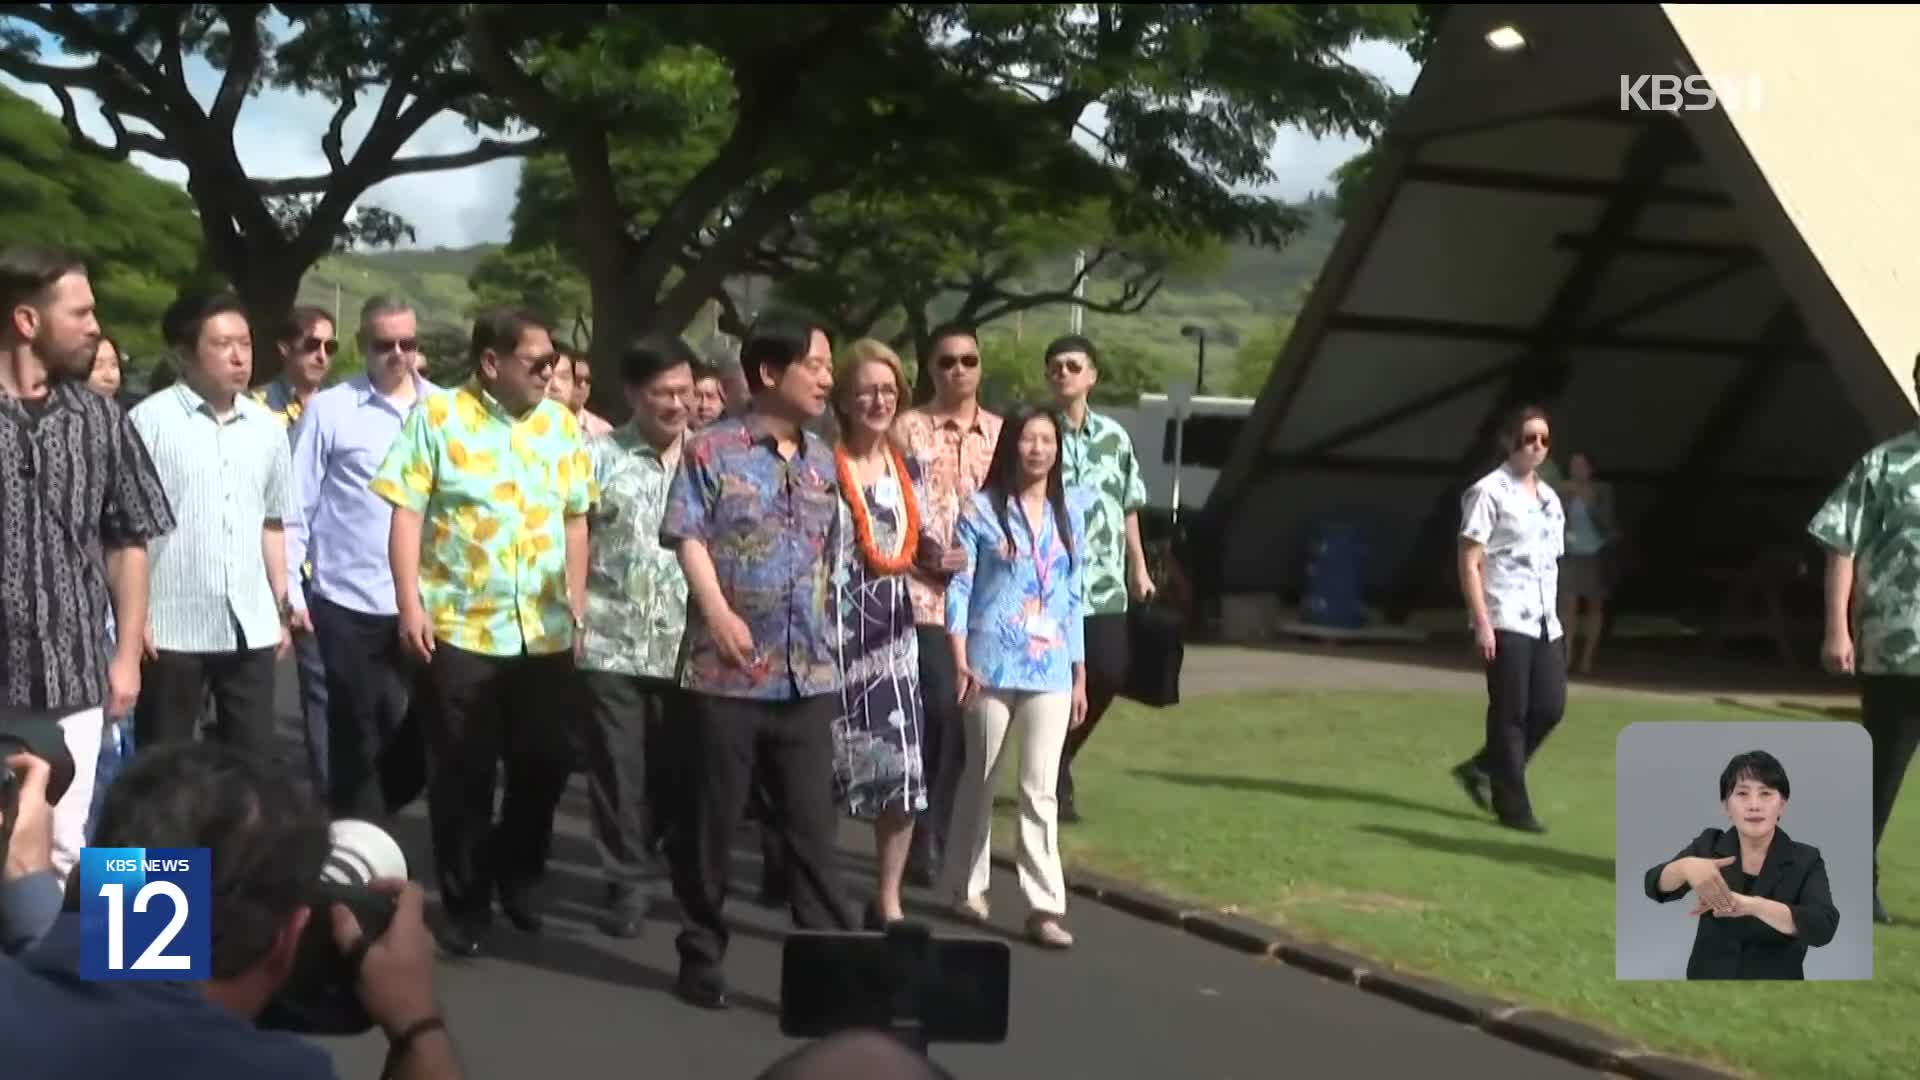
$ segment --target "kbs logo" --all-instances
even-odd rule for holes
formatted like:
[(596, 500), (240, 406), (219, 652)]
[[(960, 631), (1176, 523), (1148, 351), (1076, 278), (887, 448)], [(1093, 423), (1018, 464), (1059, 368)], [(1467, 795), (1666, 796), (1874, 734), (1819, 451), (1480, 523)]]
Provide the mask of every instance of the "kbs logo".
[(90, 980), (204, 980), (210, 977), (210, 853), (206, 849), (85, 848), (80, 852), (81, 977)]
[(1758, 76), (1714, 80), (1699, 74), (1683, 76), (1674, 74), (1629, 76), (1620, 75), (1619, 105), (1620, 111), (1709, 111), (1719, 107), (1731, 112), (1751, 111), (1760, 107), (1765, 97), (1763, 82)]

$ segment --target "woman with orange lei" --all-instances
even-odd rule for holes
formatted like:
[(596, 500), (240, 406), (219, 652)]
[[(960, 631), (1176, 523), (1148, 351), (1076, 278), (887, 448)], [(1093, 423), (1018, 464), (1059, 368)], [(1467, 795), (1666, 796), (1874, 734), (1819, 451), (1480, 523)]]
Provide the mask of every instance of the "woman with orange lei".
[(851, 815), (874, 825), (878, 870), (877, 891), (865, 914), (871, 929), (902, 918), (901, 889), (915, 818), (929, 807), (921, 754), (924, 728), (915, 619), (907, 579), (920, 545), (919, 471), (890, 436), (907, 385), (898, 356), (878, 340), (855, 341), (835, 378), (833, 405), (840, 432), (835, 451), (839, 488), (850, 524), (838, 587), (843, 708), (834, 729), (836, 790)]

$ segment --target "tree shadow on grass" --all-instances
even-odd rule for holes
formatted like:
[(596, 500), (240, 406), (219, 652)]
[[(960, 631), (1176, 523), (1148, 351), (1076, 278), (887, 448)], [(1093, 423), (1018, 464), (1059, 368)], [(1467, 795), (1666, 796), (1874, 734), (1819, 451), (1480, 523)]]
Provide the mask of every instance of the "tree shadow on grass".
[(1614, 860), (1554, 848), (1488, 838), (1454, 836), (1381, 825), (1361, 825), (1359, 831), (1397, 840), (1425, 850), (1450, 854), (1469, 855), (1509, 864), (1528, 864), (1554, 872), (1578, 874), (1612, 881), (1617, 873)]
[(1187, 786), (1208, 787), (1276, 795), (1313, 801), (1342, 801), (1408, 811), (1463, 821), (1481, 822), (1488, 819), (1485, 814), (1447, 808), (1374, 790), (1309, 783), (1278, 778), (1196, 774), (1151, 770), (1131, 770), (1133, 775)]

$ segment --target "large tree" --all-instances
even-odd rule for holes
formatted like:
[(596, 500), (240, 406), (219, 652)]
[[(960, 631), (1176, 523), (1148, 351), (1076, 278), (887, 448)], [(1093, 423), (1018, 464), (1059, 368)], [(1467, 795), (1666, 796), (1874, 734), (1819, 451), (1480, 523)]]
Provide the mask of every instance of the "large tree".
[[(527, 141), (476, 138), (475, 146), (457, 154), (403, 155), (402, 150), (429, 120), (448, 112), (466, 117), (475, 129), (508, 125), (508, 117), (490, 103), (485, 84), (465, 63), (464, 25), (457, 5), (344, 4), (0, 4), (0, 71), (49, 89), (60, 103), (64, 125), (76, 146), (114, 161), (137, 152), (184, 165), (211, 263), (231, 282), (258, 317), (277, 318), (294, 303), (301, 277), (319, 258), (348, 244), (391, 242), (407, 234), (407, 225), (385, 210), (355, 207), (371, 187), (399, 175), (454, 169), (524, 152)], [(313, 134), (329, 166), (325, 173), (300, 177), (254, 177), (246, 171), (234, 142), (236, 124), (248, 99), (267, 87), (321, 95), (337, 104), (329, 125)], [(220, 73), (219, 86), (204, 105), (188, 86), (186, 67), (190, 57), (202, 57)], [(91, 95), (113, 138), (108, 143), (84, 131), (77, 91)], [(363, 103), (373, 105), (371, 124), (355, 146), (347, 147), (343, 128)], [(278, 364), (274, 349), (259, 348), (256, 364), (269, 369)]]
[[(826, 195), (865, 185), (910, 195), (971, 176), (1023, 189), (1105, 201), (1114, 235), (1191, 235), (1282, 242), (1298, 219), (1277, 201), (1241, 193), (1272, 180), (1268, 151), (1281, 128), (1370, 133), (1384, 120), (1390, 95), (1378, 81), (1344, 61), (1340, 51), (1361, 39), (1405, 36), (1412, 22), (1406, 5), (1030, 4), (919, 4), (915, 5), (577, 6), (565, 9), (477, 5), (469, 10), (473, 66), (544, 132), (566, 164), (577, 200), (572, 232), (592, 284), (596, 341), (603, 350), (641, 324), (680, 328), (803, 210)], [(616, 165), (622, 153), (652, 157), (644, 185)], [(1092, 168), (1075, 132), (1088, 136), (1109, 168)]]

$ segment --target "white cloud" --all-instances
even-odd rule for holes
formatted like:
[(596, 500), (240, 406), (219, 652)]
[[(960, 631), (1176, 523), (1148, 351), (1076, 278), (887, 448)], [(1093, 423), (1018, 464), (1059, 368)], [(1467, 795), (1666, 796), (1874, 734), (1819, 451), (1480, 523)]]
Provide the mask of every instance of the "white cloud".
[[(462, 169), (397, 177), (371, 188), (361, 201), (399, 214), (415, 226), (418, 247), (461, 247), (507, 239), (521, 166), (519, 160), (508, 159)], [(333, 103), (322, 97), (268, 89), (249, 99), (236, 124), (235, 141), (243, 166), (256, 178), (322, 174), (328, 170), (320, 142), (333, 113)], [(1267, 190), (1293, 200), (1331, 187), (1330, 173), (1363, 147), (1357, 140), (1341, 137), (1317, 138), (1299, 129), (1289, 129), (1277, 141), (1270, 160), (1278, 179)], [(1418, 68), (1399, 46), (1368, 42), (1353, 49), (1348, 59), (1403, 93), (1410, 89)], [(403, 155), (456, 152), (472, 147), (477, 138), (456, 115), (443, 114), (430, 120), (404, 147)], [(193, 59), (186, 65), (189, 88), (203, 104), (211, 101), (221, 75), (203, 60)], [(84, 131), (105, 142), (112, 136), (90, 93), (75, 92)], [(379, 99), (364, 99), (345, 127), (345, 146), (349, 154), (369, 127)], [(131, 160), (150, 173), (181, 185), (187, 171), (178, 163), (136, 154)], [(57, 117), (58, 100), (43, 87), (0, 75), (0, 83), (34, 100)], [(1085, 119), (1097, 131), (1102, 121), (1096, 107)], [(72, 57), (48, 56), (53, 62), (76, 62)]]

